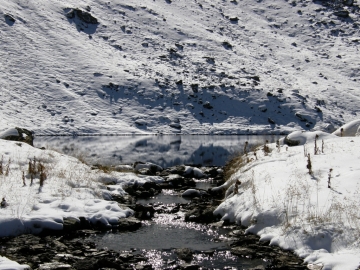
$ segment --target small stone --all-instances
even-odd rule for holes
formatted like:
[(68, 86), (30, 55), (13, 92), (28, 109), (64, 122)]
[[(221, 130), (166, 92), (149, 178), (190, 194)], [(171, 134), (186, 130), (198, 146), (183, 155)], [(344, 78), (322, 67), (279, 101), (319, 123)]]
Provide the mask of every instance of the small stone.
[(335, 10), (334, 15), (341, 18), (348, 18), (349, 16), (349, 12), (346, 10), (338, 10), (340, 11), (336, 11)]

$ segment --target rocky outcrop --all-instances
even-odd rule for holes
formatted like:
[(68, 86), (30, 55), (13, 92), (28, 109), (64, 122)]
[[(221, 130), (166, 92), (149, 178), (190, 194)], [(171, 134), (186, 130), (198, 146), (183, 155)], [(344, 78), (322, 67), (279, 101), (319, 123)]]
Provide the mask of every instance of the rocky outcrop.
[(9, 129), (0, 134), (0, 139), (23, 142), (33, 146), (33, 132), (29, 130), (22, 128), (17, 127), (15, 128)]

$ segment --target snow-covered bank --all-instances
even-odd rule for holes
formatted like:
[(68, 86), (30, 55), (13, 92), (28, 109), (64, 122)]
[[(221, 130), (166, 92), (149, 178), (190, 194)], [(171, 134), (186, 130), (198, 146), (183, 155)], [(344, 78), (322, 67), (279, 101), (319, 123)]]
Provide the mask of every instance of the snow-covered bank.
[[(298, 140), (301, 145), (290, 147), (284, 144), (279, 147), (275, 144), (268, 145), (270, 151), (261, 147), (254, 152), (250, 152), (245, 156), (239, 157), (234, 163), (235, 172), (228, 181), (225, 201), (216, 209), (215, 214), (220, 214), (224, 220), (232, 221), (247, 227), (247, 232), (258, 234), (263, 241), (270, 241), (270, 245), (278, 245), (283, 248), (293, 250), (308, 263), (310, 267), (321, 266), (325, 269), (357, 269), (360, 265), (360, 212), (358, 207), (360, 203), (359, 189), (360, 185), (360, 170), (359, 166), (360, 156), (360, 137), (340, 137), (320, 132), (296, 132), (288, 136), (293, 140)], [(241, 180), (241, 184), (236, 184), (237, 180)]]
[(112, 194), (121, 195), (126, 194), (122, 188), (124, 184), (133, 182), (142, 183), (149, 181), (162, 181), (163, 178), (137, 175), (130, 173), (112, 172), (108, 173), (98, 170), (93, 170), (85, 164), (81, 163), (78, 159), (64, 155), (54, 151), (37, 149), (24, 143), (0, 140), (0, 182), (2, 206), (0, 210), (0, 236), (7, 236), (25, 233), (38, 233), (45, 229), (61, 230), (63, 226), (63, 218), (70, 217), (78, 218), (83, 217), (93, 223), (99, 223), (103, 226), (110, 227), (117, 224), (119, 219), (131, 216), (133, 211), (128, 208), (120, 206), (117, 202), (109, 201)]
[(29, 266), (25, 265), (21, 265), (15, 262), (10, 260), (5, 257), (0, 256), (0, 270), (27, 270), (32, 269)]

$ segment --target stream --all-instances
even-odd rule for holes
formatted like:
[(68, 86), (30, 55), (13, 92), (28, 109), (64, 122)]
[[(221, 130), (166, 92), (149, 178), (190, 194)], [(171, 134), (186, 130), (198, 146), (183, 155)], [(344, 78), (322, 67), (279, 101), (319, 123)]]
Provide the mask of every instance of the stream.
[[(201, 224), (193, 222), (185, 222), (185, 212), (181, 210), (183, 205), (188, 204), (190, 200), (182, 197), (176, 191), (163, 189), (161, 193), (154, 197), (146, 199), (138, 199), (137, 202), (144, 205), (152, 205), (156, 211), (154, 217), (150, 220), (143, 221), (141, 228), (133, 232), (123, 233), (107, 233), (90, 237), (89, 240), (93, 241), (101, 248), (111, 249), (117, 251), (130, 251), (134, 254), (140, 254), (147, 258), (153, 269), (174, 269), (190, 267), (201, 267), (203, 269), (244, 269), (266, 267), (267, 262), (263, 259), (242, 258), (232, 254), (229, 250), (230, 239), (227, 235), (231, 232), (230, 228), (223, 227), (212, 224)], [(185, 248), (191, 250), (192, 255), (190, 260), (178, 259), (177, 251)], [(212, 187), (211, 181), (196, 181), (196, 188), (206, 190)], [(171, 213), (176, 206), (180, 206), (180, 211), (175, 213)]]

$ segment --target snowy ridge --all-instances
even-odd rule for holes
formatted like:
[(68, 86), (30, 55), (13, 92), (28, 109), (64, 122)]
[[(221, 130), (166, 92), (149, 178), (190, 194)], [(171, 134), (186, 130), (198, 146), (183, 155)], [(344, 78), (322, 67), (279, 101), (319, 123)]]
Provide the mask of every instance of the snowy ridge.
[(331, 131), (359, 115), (359, 67), (358, 47), (360, 39), (358, 26), (359, 12), (357, 4), (342, 7), (343, 13), (349, 12), (349, 18), (341, 17), (334, 8), (308, 0), (220, 1), (197, 0), (193, 1), (107, 1), (95, 0), (35, 1), (3, 0), (0, 9), (0, 72), (0, 131), (15, 126), (29, 128), (38, 134), (125, 133), (189, 133), (220, 134), (286, 133), (300, 128)]

